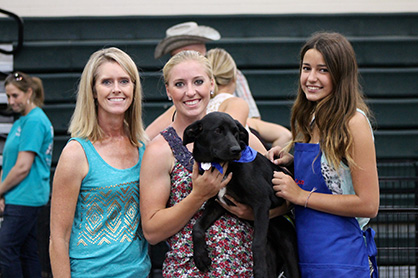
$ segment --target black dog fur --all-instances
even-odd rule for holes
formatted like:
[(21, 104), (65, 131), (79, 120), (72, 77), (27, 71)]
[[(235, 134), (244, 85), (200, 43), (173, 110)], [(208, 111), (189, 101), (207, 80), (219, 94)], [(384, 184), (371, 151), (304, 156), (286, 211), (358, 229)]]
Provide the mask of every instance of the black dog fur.
[[(283, 171), (289, 173), (286, 169), (273, 164), (265, 157), (259, 153), (253, 161), (248, 163), (233, 162), (241, 157), (241, 151), (247, 147), (249, 138), (248, 132), (241, 124), (226, 113), (218, 112), (212, 112), (200, 120), (193, 123), (186, 128), (183, 135), (183, 145), (194, 142), (193, 157), (198, 162), (229, 162), (226, 174), (233, 172), (232, 179), (226, 187), (227, 193), (236, 200), (252, 207), (254, 214), (254, 233), (252, 246), (253, 258), (253, 270), (255, 278), (277, 277), (280, 271), (284, 269), (286, 278), (295, 278), (300, 277), (299, 273), (295, 231), (293, 225), (283, 217), (277, 217), (269, 220), (269, 210), (283, 204), (284, 200), (275, 196), (271, 181), (273, 176), (273, 171)], [(207, 272), (211, 263), (206, 246), (205, 237), (205, 232), (225, 211), (221, 205), (213, 197), (207, 201), (202, 217), (198, 220), (193, 229), (194, 258), (196, 266), (203, 272)]]

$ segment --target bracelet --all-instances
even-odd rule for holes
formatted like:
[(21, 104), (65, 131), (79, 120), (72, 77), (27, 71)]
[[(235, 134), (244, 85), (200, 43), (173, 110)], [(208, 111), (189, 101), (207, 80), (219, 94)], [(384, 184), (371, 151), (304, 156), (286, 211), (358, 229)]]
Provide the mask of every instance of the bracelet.
[(307, 199), (306, 199), (304, 207), (307, 208), (308, 202), (309, 199), (313, 192), (315, 192), (317, 189), (315, 186), (310, 192), (308, 195)]

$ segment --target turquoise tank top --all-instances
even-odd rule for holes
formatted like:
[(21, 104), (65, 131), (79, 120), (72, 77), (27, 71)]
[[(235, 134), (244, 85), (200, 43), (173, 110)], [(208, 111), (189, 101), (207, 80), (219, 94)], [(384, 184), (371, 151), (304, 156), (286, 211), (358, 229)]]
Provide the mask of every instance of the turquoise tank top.
[(148, 245), (142, 233), (140, 222), (139, 199), (139, 178), (140, 168), (145, 146), (138, 148), (139, 156), (138, 164), (129, 169), (116, 169), (105, 162), (100, 156), (90, 141), (78, 138), (72, 138), (69, 140), (75, 140), (81, 144), (88, 160), (89, 170), (82, 182), (76, 208), (69, 246), (69, 252), (72, 278), (83, 277), (89, 278), (108, 277), (118, 277), (122, 278), (135, 277), (147, 277), (150, 271), (151, 264), (148, 254)]

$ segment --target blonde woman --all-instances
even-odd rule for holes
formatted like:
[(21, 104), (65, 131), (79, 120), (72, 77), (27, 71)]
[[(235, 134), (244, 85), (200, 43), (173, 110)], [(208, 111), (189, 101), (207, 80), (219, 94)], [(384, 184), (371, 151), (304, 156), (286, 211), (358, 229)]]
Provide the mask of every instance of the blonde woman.
[(63, 150), (55, 172), (51, 205), (51, 228), (50, 253), (52, 270), (54, 277), (147, 277), (150, 270), (150, 261), (147, 251), (147, 243), (140, 228), (139, 197), (139, 183), (140, 167), (145, 147), (145, 137), (141, 117), (142, 91), (138, 71), (134, 62), (126, 53), (116, 48), (107, 48), (93, 53), (86, 65), (82, 74), (78, 91), (76, 106), (69, 129), (72, 137)]
[(208, 112), (217, 111), (229, 113), (234, 118), (240, 121), (244, 126), (248, 126), (253, 133), (257, 135), (260, 140), (265, 143), (266, 146), (279, 146), (284, 147), (291, 139), (291, 132), (286, 128), (277, 124), (264, 121), (258, 118), (248, 118), (248, 105), (240, 98), (233, 96), (237, 83), (237, 68), (234, 60), (230, 54), (223, 49), (216, 48), (208, 51), (207, 56), (212, 65), (215, 82), (215, 89), (208, 107)]

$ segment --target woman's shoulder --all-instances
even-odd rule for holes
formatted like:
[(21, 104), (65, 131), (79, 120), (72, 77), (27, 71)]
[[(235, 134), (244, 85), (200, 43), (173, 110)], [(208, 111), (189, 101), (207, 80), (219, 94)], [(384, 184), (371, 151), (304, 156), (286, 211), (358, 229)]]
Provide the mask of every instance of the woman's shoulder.
[(87, 173), (88, 169), (88, 163), (86, 155), (83, 147), (78, 141), (74, 140), (70, 140), (65, 146), (61, 152), (58, 164), (63, 168), (73, 172), (74, 173)]
[(168, 143), (163, 136), (160, 134), (157, 136), (146, 145), (145, 151), (142, 160), (142, 168), (150, 169), (150, 167), (157, 172), (165, 171), (170, 172), (174, 164), (174, 156), (172, 151)]
[(79, 161), (76, 159), (85, 158), (85, 152), (80, 140), (78, 140), (74, 138), (71, 138), (64, 147), (61, 153), (61, 158), (67, 159), (71, 160), (74, 159), (74, 161)]
[(248, 106), (246, 101), (245, 100), (241, 98), (236, 96), (232, 96), (232, 97), (226, 99), (225, 101), (236, 104), (245, 105), (247, 105)]
[(354, 138), (359, 137), (359, 135), (364, 135), (369, 136), (370, 133), (373, 138), (373, 131), (370, 123), (365, 113), (360, 110), (357, 110), (349, 121), (349, 127)]
[(160, 155), (164, 155), (171, 154), (171, 150), (168, 143), (165, 139), (161, 134), (160, 134), (155, 137), (149, 142), (148, 142), (146, 146), (145, 153), (151, 153), (154, 155), (158, 155), (158, 158)]
[(369, 121), (365, 113), (361, 110), (357, 109), (357, 110), (354, 114), (349, 121), (349, 126), (352, 128), (358, 127), (364, 125), (369, 126)]
[(51, 125), (51, 123), (48, 117), (44, 111), (40, 107), (36, 107), (30, 111), (25, 117), (21, 117), (26, 121), (24, 122), (32, 124), (37, 125)]

